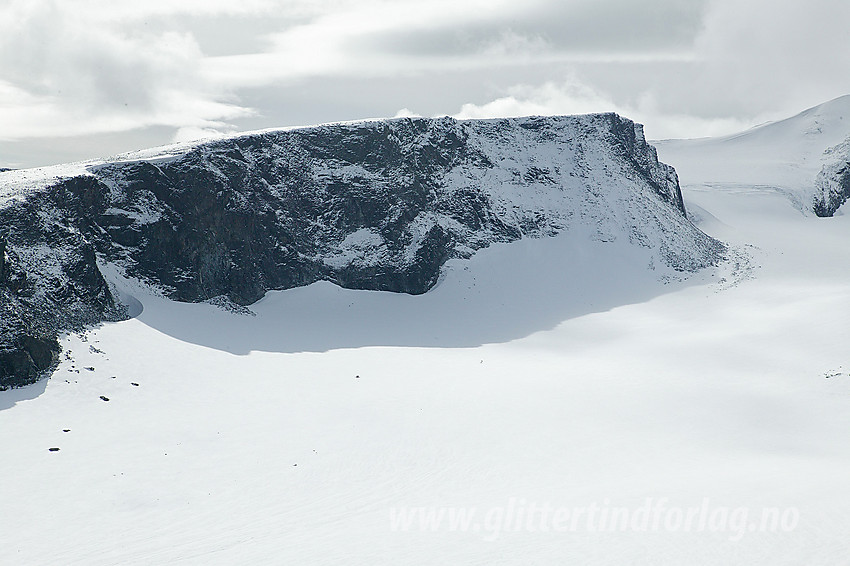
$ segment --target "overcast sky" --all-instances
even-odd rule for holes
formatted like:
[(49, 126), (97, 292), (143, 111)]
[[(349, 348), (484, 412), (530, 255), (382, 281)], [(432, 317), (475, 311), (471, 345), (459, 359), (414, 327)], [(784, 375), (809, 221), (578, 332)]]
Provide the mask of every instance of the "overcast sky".
[(200, 137), (261, 128), (400, 115), (479, 117), (614, 111), (644, 123), (650, 138), (693, 137), (733, 132), (763, 121), (782, 117), (850, 92), (850, 2), (837, 0), (433, 0), (0, 0), (0, 166), (26, 167), (87, 158)]

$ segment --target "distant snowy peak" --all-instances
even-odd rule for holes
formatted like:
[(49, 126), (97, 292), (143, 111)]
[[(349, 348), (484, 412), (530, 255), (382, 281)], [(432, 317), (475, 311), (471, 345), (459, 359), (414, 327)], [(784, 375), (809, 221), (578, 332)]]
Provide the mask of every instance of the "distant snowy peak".
[(768, 145), (772, 144), (776, 148), (783, 146), (788, 149), (794, 149), (786, 142), (803, 139), (814, 149), (822, 151), (845, 140), (850, 134), (850, 95), (846, 95), (810, 108), (796, 115), (786, 119), (760, 125), (739, 134), (725, 137), (728, 139), (759, 138), (761, 142)]
[(54, 337), (57, 331), (116, 317), (117, 301), (112, 297), (97, 261), (155, 287), (174, 300), (198, 302), (224, 296), (237, 305), (251, 304), (272, 289), (284, 289), (324, 280), (350, 288), (422, 294), (434, 285), (446, 260), (467, 257), (490, 244), (571, 231), (597, 241), (622, 241), (651, 250), (655, 263), (688, 272), (716, 263), (726, 248), (688, 222), (675, 170), (658, 161), (656, 150), (645, 141), (642, 126), (614, 114), (475, 120), (406, 118), (261, 132), (203, 143), (146, 151), (111, 161), (0, 174), (0, 225), (5, 226), (6, 256), (2, 261), (0, 343), (0, 386), (4, 375), (19, 375), (31, 356), (30, 378), (39, 367), (25, 337)]
[(655, 143), (664, 159), (675, 166), (684, 184), (717, 184), (771, 187), (784, 193), (800, 208), (824, 216), (832, 215), (838, 207), (850, 197), (850, 178), (846, 176), (847, 165), (850, 160), (850, 94), (813, 107), (784, 120), (766, 123), (737, 134), (722, 137), (691, 140), (666, 140)]

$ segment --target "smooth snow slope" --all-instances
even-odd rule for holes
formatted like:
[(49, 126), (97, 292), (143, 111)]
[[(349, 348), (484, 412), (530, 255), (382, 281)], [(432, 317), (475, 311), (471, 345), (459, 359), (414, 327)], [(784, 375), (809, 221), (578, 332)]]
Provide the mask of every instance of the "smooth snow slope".
[(850, 157), (850, 94), (808, 109), (788, 119), (764, 124), (741, 133), (723, 137), (688, 140), (665, 140), (652, 142), (657, 148), (661, 160), (675, 167), (683, 184), (738, 185), (757, 186), (784, 194), (802, 210), (811, 212), (813, 194), (818, 187), (818, 175), (824, 167)]
[[(752, 565), (847, 564), (850, 553), (850, 450), (850, 361), (847, 326), (850, 300), (850, 216), (821, 219), (803, 214), (778, 192), (739, 181), (720, 187), (690, 181), (683, 171), (686, 204), (699, 213), (703, 230), (738, 247), (738, 259), (683, 282), (647, 268), (640, 251), (622, 242), (591, 242), (580, 233), (489, 247), (466, 262), (453, 262), (434, 291), (417, 297), (344, 290), (323, 283), (268, 295), (247, 314), (166, 301), (125, 280), (120, 284), (144, 306), (137, 318), (63, 341), (71, 354), (48, 382), (0, 394), (0, 564), (139, 564), (541, 564)], [(659, 529), (593, 532), (584, 521), (556, 533), (552, 523), (515, 526), (517, 508), (623, 507), (637, 512), (648, 499), (669, 509), (748, 510), (748, 520), (726, 528)], [(391, 528), (391, 518), (408, 508), (476, 510), (468, 528)], [(757, 523), (762, 507), (795, 510), (797, 519), (788, 532), (762, 532)]]

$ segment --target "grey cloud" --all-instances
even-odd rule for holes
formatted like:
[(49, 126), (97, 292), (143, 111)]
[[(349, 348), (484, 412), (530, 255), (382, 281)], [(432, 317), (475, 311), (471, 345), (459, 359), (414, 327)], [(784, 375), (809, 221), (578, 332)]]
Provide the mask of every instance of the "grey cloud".
[(165, 17), (161, 16), (153, 16), (144, 21), (144, 26), (152, 32), (163, 33), (170, 31), (183, 31), (190, 30), (204, 56), (210, 57), (259, 53), (270, 49), (268, 35), (282, 32), (292, 27), (310, 22), (308, 16), (298, 16), (267, 14), (262, 15), (248, 14), (234, 15), (203, 15), (197, 16), (181, 15)]
[(578, 2), (554, 2), (542, 9), (534, 11), (521, 21), (522, 25), (539, 30), (552, 40), (553, 44), (565, 49), (576, 50), (588, 49), (599, 51), (627, 50), (634, 51), (673, 48), (690, 46), (700, 31), (702, 16), (706, 6), (706, 1), (657, 0), (650, 2), (635, 2), (628, 0), (614, 0), (592, 1), (585, 0)]
[[(13, 35), (7, 34), (1, 39), (0, 64), (5, 72), (4, 79), (13, 82), (34, 94), (52, 96), (79, 106), (109, 107), (130, 104), (143, 110), (152, 107), (151, 88), (156, 85), (157, 63), (144, 55), (144, 51), (135, 53), (118, 38), (101, 29), (79, 30), (75, 25), (67, 26), (61, 15), (54, 12), (26, 21), (19, 22)], [(144, 42), (138, 42), (138, 47), (143, 49)]]
[(460, 56), (474, 54), (510, 35), (523, 37), (546, 46), (549, 51), (575, 53), (607, 53), (651, 51), (690, 48), (700, 31), (707, 2), (700, 0), (685, 2), (674, 0), (638, 3), (626, 0), (610, 0), (592, 1), (583, 0), (568, 2), (550, 2), (534, 5), (503, 20), (487, 19), (455, 26), (426, 29), (406, 29), (394, 30), (359, 39), (355, 45), (365, 51), (389, 51), (397, 54), (417, 56)]
[(19, 11), (14, 22), (0, 22), (0, 80), (28, 96), (32, 103), (17, 114), (4, 109), (0, 137), (15, 138), (49, 135), (74, 135), (96, 131), (126, 130), (160, 124), (178, 126), (202, 126), (248, 111), (232, 102), (231, 92), (202, 78), (197, 70), (203, 55), (190, 32), (142, 25), (135, 27), (123, 22), (102, 21), (91, 24), (68, 3), (35, 2), (29, 11)]

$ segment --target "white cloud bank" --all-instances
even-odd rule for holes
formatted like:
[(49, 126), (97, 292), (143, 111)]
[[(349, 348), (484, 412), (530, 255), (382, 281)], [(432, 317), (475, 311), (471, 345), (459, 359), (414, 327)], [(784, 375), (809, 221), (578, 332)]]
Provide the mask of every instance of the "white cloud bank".
[(785, 117), (805, 108), (850, 92), (850, 75), (843, 71), (850, 66), (850, 37), (844, 28), (850, 17), (850, 3), (833, 0), (775, 2), (771, 0), (712, 0), (704, 5), (700, 25), (678, 65), (674, 57), (654, 57), (650, 54), (641, 62), (639, 52), (633, 66), (612, 60), (606, 65), (603, 53), (597, 62), (575, 60), (564, 80), (516, 84), (503, 89), (484, 102), (462, 104), (457, 117), (490, 117), (535, 114), (545, 115), (613, 111), (641, 122), (647, 126), (647, 134), (653, 138), (714, 136), (736, 132), (761, 122)]
[[(107, 6), (104, 2), (52, 2), (45, 0), (14, 0), (0, 10), (0, 138), (9, 139), (114, 132), (154, 125), (207, 128), (224, 127), (224, 121), (249, 115), (252, 111), (239, 105), (229, 90), (202, 77), (198, 71), (203, 55), (190, 33), (121, 25), (123, 15), (132, 13), (134, 22), (146, 15), (161, 15), (166, 8), (165, 3), (155, 2), (138, 12), (126, 11), (126, 5)], [(213, 2), (204, 9), (217, 10), (225, 3)]]
[[(649, 4), (623, 0), (432, 0), (152, 0), (144, 2), (125, 0), (0, 0), (0, 155), (19, 152), (14, 140), (36, 140), (136, 132), (161, 126), (177, 139), (248, 129), (393, 115), (400, 107), (427, 115), (451, 113), (471, 117), (615, 111), (645, 124), (649, 137), (692, 137), (728, 133), (850, 92), (850, 40), (842, 27), (850, 17), (850, 4), (835, 0), (794, 0), (778, 3), (766, 0), (658, 0)], [(36, 165), (51, 161), (46, 155), (19, 159)]]
[(463, 119), (509, 117), (532, 115), (562, 115), (613, 112), (647, 125), (647, 135), (655, 139), (682, 137), (702, 137), (720, 135), (742, 130), (752, 125), (747, 121), (725, 118), (702, 118), (679, 114), (671, 114), (660, 111), (647, 93), (636, 106), (625, 106), (615, 103), (610, 95), (600, 93), (577, 79), (573, 78), (563, 83), (548, 82), (539, 86), (519, 85), (509, 88), (506, 95), (483, 104), (465, 103), (454, 117)]

